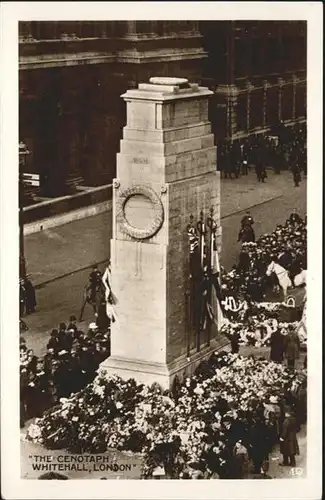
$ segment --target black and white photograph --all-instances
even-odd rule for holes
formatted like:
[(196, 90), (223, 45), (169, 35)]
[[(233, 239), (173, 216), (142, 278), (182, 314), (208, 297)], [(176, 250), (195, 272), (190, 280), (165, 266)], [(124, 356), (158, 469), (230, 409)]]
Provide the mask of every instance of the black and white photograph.
[[(15, 1), (16, 44), (11, 48), (16, 58), (10, 74), (15, 74), (17, 119), (6, 135), (1, 132), (1, 146), (13, 152), (12, 162), (1, 156), (2, 191), (12, 192), (12, 208), (2, 202), (1, 213), (14, 236), (12, 241), (2, 233), (2, 299), (10, 279), (14, 301), (1, 304), (2, 407), (11, 399), (7, 386), (17, 380), (16, 403), (11, 416), (3, 416), (17, 434), (15, 476), (26, 491), (32, 485), (47, 498), (59, 496), (34, 480), (70, 480), (59, 498), (72, 498), (71, 480), (121, 480), (108, 488), (106, 498), (122, 494), (117, 485), (127, 480), (122, 493), (134, 499), (139, 480), (193, 480), (186, 484), (173, 481), (169, 493), (174, 499), (184, 491), (187, 498), (221, 498), (216, 492), (222, 484), (223, 498), (239, 498), (257, 486), (262, 499), (277, 485), (279, 498), (320, 498), (321, 492), (321, 297), (322, 209), (321, 100), (311, 105), (310, 93), (321, 97), (321, 27), (322, 7), (320, 2), (292, 2), (285, 16), (284, 3), (255, 2), (212, 2), (214, 15), (206, 15), (202, 2), (153, 2), (119, 2), (119, 16), (108, 2), (96, 3), (94, 13), (82, 16), (82, 3), (91, 11), (91, 2), (41, 2), (39, 11)], [(238, 480), (273, 479), (266, 486), (251, 480), (244, 489)], [(313, 491), (298, 485), (307, 483), (318, 470)], [(3, 498), (17, 498), (8, 483)], [(154, 499), (164, 491), (150, 483)], [(3, 437), (9, 440), (9, 428), (3, 423)], [(9, 48), (2, 52), (5, 69), (9, 54)], [(3, 103), (11, 80), (5, 79)], [(12, 377), (8, 376), (9, 342)], [(79, 498), (93, 498), (81, 489)], [(299, 17), (299, 8), (305, 6), (306, 14)], [(201, 483), (195, 480), (219, 480)]]

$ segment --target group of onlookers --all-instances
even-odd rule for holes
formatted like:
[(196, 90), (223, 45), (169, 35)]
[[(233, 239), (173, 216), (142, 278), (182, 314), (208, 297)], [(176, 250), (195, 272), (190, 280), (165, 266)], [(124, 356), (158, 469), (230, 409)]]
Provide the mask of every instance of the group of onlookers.
[(306, 177), (307, 173), (306, 130), (305, 124), (299, 124), (295, 126), (287, 127), (281, 122), (279, 126), (275, 131), (268, 134), (259, 134), (251, 135), (242, 139), (237, 139), (233, 141), (226, 141), (218, 143), (217, 154), (217, 169), (222, 172), (225, 178), (237, 178), (241, 175), (247, 175), (250, 167), (254, 167), (258, 182), (265, 182), (267, 175), (266, 167), (272, 167), (276, 174), (280, 174), (282, 170), (291, 170), (292, 172), (295, 185), (298, 186), (301, 180), (301, 171)]
[(36, 357), (32, 349), (28, 349), (25, 339), (20, 338), (20, 392), (21, 426), (29, 418), (41, 415), (46, 409), (57, 404), (62, 397), (67, 397), (72, 393), (76, 393), (92, 381), (101, 362), (110, 355), (110, 331), (100, 331), (96, 323), (91, 323), (87, 332), (80, 331), (76, 324), (76, 318), (71, 316), (68, 326), (62, 322), (57, 329), (52, 330), (47, 346), (45, 357)]

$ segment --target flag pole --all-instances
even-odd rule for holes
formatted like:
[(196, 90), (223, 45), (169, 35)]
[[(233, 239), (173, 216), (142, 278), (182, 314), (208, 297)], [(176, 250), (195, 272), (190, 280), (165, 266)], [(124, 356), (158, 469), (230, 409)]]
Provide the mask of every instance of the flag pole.
[(200, 219), (197, 224), (197, 228), (199, 233), (200, 241), (200, 272), (198, 278), (198, 283), (197, 283), (199, 291), (196, 298), (197, 304), (197, 308), (196, 337), (196, 344), (197, 352), (201, 351), (200, 350), (201, 340), (201, 331), (203, 311), (203, 290), (202, 290), (204, 282), (204, 238), (205, 234), (204, 213), (201, 209), (200, 215)]

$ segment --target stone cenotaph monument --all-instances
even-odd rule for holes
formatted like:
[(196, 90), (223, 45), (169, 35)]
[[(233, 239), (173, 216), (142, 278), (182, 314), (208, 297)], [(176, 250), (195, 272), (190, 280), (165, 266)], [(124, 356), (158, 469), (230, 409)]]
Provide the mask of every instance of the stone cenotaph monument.
[(216, 242), (219, 252), (221, 243), (220, 210), (220, 179), (216, 167), (216, 149), (210, 123), (208, 119), (208, 99), (213, 93), (208, 89), (178, 78), (151, 78), (149, 84), (139, 84), (138, 89), (130, 90), (122, 95), (127, 107), (127, 123), (123, 130), (120, 152), (117, 156), (117, 176), (114, 180), (113, 197), (113, 234), (111, 242), (111, 285), (118, 302), (115, 306), (117, 321), (111, 325), (111, 356), (102, 363), (101, 368), (109, 375), (116, 374), (125, 379), (134, 377), (138, 382), (149, 384), (157, 382), (164, 388), (170, 387), (176, 374), (181, 379), (192, 372), (198, 363), (211, 355), (218, 345), (218, 332), (216, 328), (208, 336), (202, 333), (199, 343), (191, 327), (186, 297), (189, 279), (189, 240), (187, 230), (191, 214), (198, 221), (201, 213), (207, 214), (212, 207), (214, 220), (216, 224)]

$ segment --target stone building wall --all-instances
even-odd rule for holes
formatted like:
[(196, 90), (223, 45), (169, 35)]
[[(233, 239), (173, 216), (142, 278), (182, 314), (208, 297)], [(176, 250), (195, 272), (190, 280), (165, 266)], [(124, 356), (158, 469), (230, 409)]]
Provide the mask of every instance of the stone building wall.
[(94, 186), (111, 183), (116, 171), (116, 159), (125, 119), (125, 105), (119, 96), (128, 89), (137, 87), (138, 83), (147, 82), (152, 75), (185, 77), (190, 81), (205, 85), (216, 93), (209, 103), (209, 115), (216, 141), (234, 138), (265, 131), (282, 119), (289, 124), (306, 117), (306, 23), (242, 22), (146, 21), (84, 22), (32, 22), (19, 23), (20, 136), (31, 152), (26, 169), (41, 175), (41, 193), (45, 196), (58, 196), (74, 191), (76, 185)]

